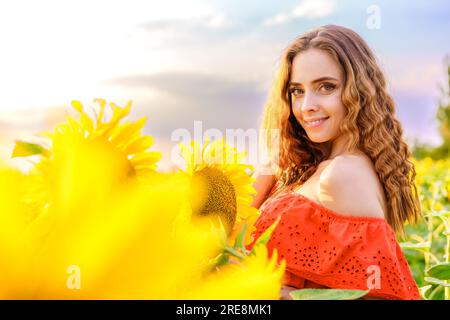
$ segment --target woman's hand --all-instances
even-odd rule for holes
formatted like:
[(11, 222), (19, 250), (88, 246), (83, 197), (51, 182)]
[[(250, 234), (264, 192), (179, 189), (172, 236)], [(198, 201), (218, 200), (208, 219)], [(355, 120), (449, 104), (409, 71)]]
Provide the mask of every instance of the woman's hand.
[(256, 194), (254, 197), (253, 201), (252, 206), (258, 209), (259, 209), (262, 204), (266, 199), (275, 184), (276, 180), (275, 175), (267, 175), (256, 172), (256, 179), (253, 185), (256, 190)]
[(291, 291), (296, 290), (297, 290), (297, 288), (289, 286), (284, 285), (281, 287), (280, 296), (280, 300), (292, 300), (292, 298), (289, 294)]

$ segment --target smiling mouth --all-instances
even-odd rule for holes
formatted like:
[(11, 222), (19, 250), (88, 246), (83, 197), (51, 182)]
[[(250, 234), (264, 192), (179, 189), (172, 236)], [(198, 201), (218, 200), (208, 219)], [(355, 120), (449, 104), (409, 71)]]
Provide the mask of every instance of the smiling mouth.
[(325, 121), (329, 119), (329, 117), (324, 118), (319, 120), (311, 121), (305, 121), (305, 125), (308, 127), (309, 127), (313, 128), (318, 127), (324, 123)]

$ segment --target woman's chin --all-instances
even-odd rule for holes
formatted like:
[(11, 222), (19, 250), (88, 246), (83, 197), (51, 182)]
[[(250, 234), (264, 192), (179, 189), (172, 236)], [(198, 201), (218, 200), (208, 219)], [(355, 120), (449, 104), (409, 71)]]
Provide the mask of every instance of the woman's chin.
[(308, 136), (311, 141), (315, 143), (321, 143), (328, 142), (330, 139), (328, 137), (318, 136)]

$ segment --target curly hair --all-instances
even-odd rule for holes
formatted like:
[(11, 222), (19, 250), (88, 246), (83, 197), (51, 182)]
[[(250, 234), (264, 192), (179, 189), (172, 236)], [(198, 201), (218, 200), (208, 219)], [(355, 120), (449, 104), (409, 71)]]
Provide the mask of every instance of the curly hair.
[[(415, 224), (421, 215), (420, 201), (414, 180), (416, 173), (409, 149), (402, 137), (403, 132), (401, 124), (395, 115), (395, 104), (387, 89), (386, 80), (370, 48), (358, 34), (347, 28), (334, 25), (326, 25), (306, 33), (295, 39), (284, 51), (272, 89), (264, 109), (262, 127), (265, 136), (270, 157), (277, 160), (279, 191), (301, 185), (313, 175), (320, 163), (330, 155), (330, 141), (319, 143), (312, 142), (296, 119), (292, 111), (289, 87), (293, 60), (296, 55), (311, 48), (322, 50), (330, 55), (342, 68), (344, 75), (344, 86), (341, 98), (347, 114), (340, 125), (341, 133), (349, 137), (346, 147), (347, 151), (360, 150), (371, 159), (383, 188), (387, 201), (386, 220), (395, 231), (404, 235), (404, 226), (405, 220)], [(275, 146), (269, 136), (272, 130), (279, 130), (279, 137)]]

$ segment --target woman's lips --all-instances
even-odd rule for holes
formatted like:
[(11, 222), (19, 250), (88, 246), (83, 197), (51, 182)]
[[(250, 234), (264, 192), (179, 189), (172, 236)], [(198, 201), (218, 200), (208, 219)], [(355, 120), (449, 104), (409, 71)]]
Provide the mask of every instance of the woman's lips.
[(312, 128), (316, 128), (322, 125), (325, 121), (329, 119), (329, 117), (318, 120), (312, 121), (306, 121), (304, 122), (306, 127)]

